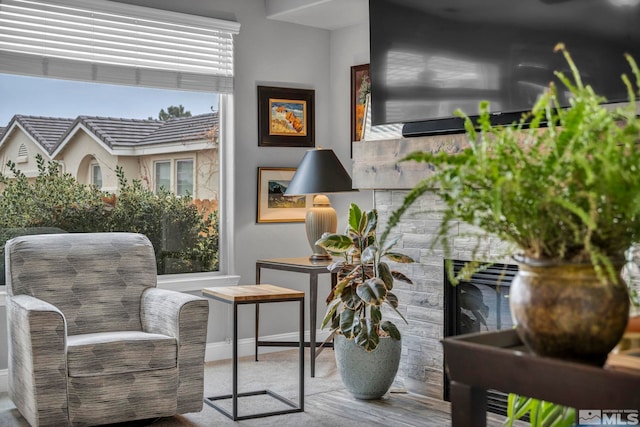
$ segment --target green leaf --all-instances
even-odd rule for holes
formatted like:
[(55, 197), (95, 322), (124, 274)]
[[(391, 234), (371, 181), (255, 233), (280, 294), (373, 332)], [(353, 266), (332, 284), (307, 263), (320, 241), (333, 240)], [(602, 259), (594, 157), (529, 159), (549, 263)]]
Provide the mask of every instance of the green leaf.
[(373, 209), (366, 214), (367, 221), (366, 222), (366, 226), (362, 231), (363, 236), (368, 236), (375, 233), (377, 226), (378, 219), (377, 210)]
[(351, 280), (349, 280), (343, 290), (341, 294), (341, 299), (346, 307), (352, 310), (356, 310), (360, 307), (363, 302), (357, 293), (356, 284)]
[(349, 227), (356, 232), (359, 228), (362, 216), (362, 212), (360, 208), (355, 203), (351, 203), (349, 210), (349, 221), (348, 219)]
[(327, 234), (317, 240), (315, 244), (329, 251), (336, 253), (344, 253), (353, 246), (353, 242), (348, 236), (336, 234)]
[(370, 319), (367, 319), (356, 337), (356, 343), (360, 346), (367, 351), (373, 351), (378, 346), (379, 342), (379, 337), (373, 324)]
[(389, 321), (384, 321), (381, 325), (381, 329), (382, 329), (392, 338), (396, 340), (400, 340), (401, 339), (401, 335), (399, 330), (398, 329), (395, 324)]
[(397, 309), (399, 305), (399, 301), (396, 295), (391, 292), (388, 292), (387, 294), (386, 301), (395, 309)]
[(357, 287), (356, 292), (362, 301), (369, 305), (380, 306), (384, 301), (386, 297), (387, 293), (387, 289), (384, 282), (378, 278), (373, 278), (366, 281)]
[(358, 324), (359, 320), (356, 315), (356, 311), (350, 309), (346, 309), (341, 312), (340, 317), (340, 329), (342, 333), (345, 337), (349, 339), (354, 336), (354, 330)]
[(372, 324), (376, 326), (379, 325), (382, 319), (382, 313), (379, 307), (375, 306), (371, 306), (369, 311)]
[(414, 263), (415, 261), (414, 259), (407, 255), (399, 253), (391, 252), (388, 252), (384, 253), (384, 257), (385, 256), (391, 260), (398, 263)]
[(369, 246), (362, 252), (361, 257), (361, 261), (366, 264), (367, 264), (371, 263), (375, 261), (375, 257), (377, 250), (377, 248), (373, 246)]
[(339, 299), (335, 299), (330, 302), (328, 306), (324, 317), (321, 325), (321, 329), (324, 329), (329, 322), (331, 321), (335, 314), (337, 309), (340, 305), (343, 302)]
[(395, 280), (399, 280), (406, 283), (411, 284), (413, 284), (413, 281), (408, 277), (402, 273), (394, 270), (395, 271), (391, 271), (391, 273)]
[(378, 277), (383, 281), (385, 285), (388, 290), (392, 290), (393, 288), (393, 277), (390, 270), (389, 266), (385, 263), (384, 262), (380, 262), (379, 264), (378, 262)]

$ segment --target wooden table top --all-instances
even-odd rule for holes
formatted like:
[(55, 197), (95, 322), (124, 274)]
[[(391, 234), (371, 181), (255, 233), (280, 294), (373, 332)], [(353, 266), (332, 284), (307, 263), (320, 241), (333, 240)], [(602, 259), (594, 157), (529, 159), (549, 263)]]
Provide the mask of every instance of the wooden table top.
[(299, 299), (304, 297), (304, 292), (290, 289), (268, 284), (262, 284), (258, 285), (243, 285), (222, 287), (208, 288), (202, 289), (203, 295), (220, 299), (232, 302), (262, 302), (272, 300), (290, 300)]
[(256, 260), (257, 264), (265, 265), (275, 265), (296, 266), (310, 268), (324, 269), (328, 266), (333, 262), (332, 260), (320, 261), (312, 261), (307, 257), (298, 257), (294, 258), (284, 258), (262, 259)]

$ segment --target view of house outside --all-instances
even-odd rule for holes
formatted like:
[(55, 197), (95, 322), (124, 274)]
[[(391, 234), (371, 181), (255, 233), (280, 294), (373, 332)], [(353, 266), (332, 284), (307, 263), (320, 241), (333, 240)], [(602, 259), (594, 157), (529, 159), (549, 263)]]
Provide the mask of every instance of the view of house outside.
[(0, 74), (0, 239), (3, 246), (6, 239), (22, 234), (63, 231), (68, 232), (125, 231), (141, 232), (149, 237), (155, 248), (159, 274), (211, 271), (218, 270), (218, 207), (220, 167), (217, 94), (123, 86)]

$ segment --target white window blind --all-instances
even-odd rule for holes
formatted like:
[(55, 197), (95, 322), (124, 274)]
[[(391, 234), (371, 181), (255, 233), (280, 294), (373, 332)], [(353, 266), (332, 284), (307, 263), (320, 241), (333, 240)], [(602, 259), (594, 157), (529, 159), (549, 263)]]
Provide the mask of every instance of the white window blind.
[(100, 0), (0, 0), (0, 72), (58, 78), (187, 90), (200, 90), (233, 93), (233, 36), (239, 32), (239, 23)]

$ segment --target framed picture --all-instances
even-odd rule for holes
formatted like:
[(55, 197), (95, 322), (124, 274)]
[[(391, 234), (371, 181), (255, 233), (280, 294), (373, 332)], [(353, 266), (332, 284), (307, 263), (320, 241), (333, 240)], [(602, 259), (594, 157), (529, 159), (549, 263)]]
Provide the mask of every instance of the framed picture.
[(297, 168), (280, 168), (258, 167), (258, 180), (257, 223), (282, 222), (304, 222), (307, 209), (307, 207), (312, 205), (312, 195), (302, 195), (288, 196), (284, 194)]
[(370, 73), (369, 64), (361, 64), (363, 65), (351, 66), (351, 142), (356, 141), (360, 141), (362, 138), (364, 126), (365, 109), (367, 96), (370, 93), (371, 87)]
[(314, 104), (315, 90), (291, 89), (276, 87), (258, 86), (258, 122), (259, 146), (286, 147), (314, 147)]

